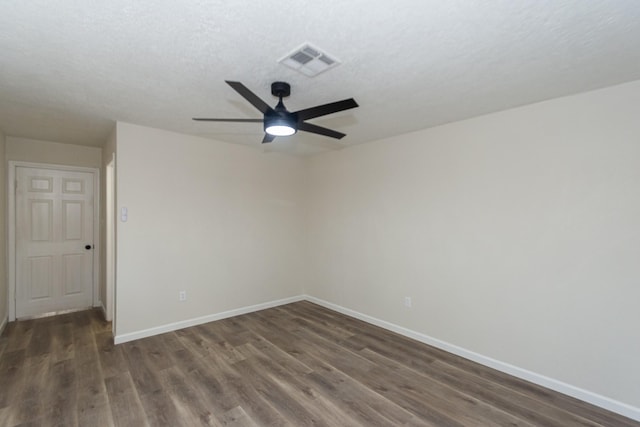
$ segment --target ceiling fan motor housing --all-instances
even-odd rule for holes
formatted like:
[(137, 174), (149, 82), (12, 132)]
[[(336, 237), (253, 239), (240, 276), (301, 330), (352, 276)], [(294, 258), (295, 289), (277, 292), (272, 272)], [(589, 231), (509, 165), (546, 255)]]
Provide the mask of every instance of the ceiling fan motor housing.
[(275, 96), (281, 98), (290, 96), (291, 89), (289, 84), (285, 82), (273, 82), (271, 86), (271, 93)]

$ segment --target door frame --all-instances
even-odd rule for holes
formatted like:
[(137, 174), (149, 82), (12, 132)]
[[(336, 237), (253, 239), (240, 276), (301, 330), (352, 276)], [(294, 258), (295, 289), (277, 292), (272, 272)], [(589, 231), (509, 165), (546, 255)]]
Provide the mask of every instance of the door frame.
[(34, 168), (89, 173), (93, 174), (94, 189), (93, 220), (93, 271), (92, 302), (94, 307), (99, 307), (101, 303), (99, 291), (100, 273), (100, 210), (100, 170), (96, 168), (18, 161), (9, 161), (7, 188), (8, 201), (7, 208), (7, 250), (8, 258), (7, 267), (9, 314), (9, 321), (16, 320), (16, 248), (16, 189), (17, 185), (16, 176), (18, 167)]
[(112, 322), (112, 331), (115, 337), (115, 321), (113, 321), (115, 314), (115, 293), (116, 263), (116, 213), (115, 208), (116, 204), (115, 193), (115, 174), (116, 160), (115, 153), (112, 153), (112, 159), (104, 166), (105, 178), (105, 215), (104, 219), (105, 255), (105, 305), (103, 306), (106, 320)]

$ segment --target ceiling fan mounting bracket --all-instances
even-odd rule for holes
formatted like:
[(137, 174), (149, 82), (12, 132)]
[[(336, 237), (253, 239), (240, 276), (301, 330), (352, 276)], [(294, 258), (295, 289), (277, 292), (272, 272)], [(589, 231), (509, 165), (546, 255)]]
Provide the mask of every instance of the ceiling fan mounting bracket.
[(288, 97), (290, 95), (291, 89), (289, 84), (285, 82), (273, 82), (271, 86), (271, 94), (277, 97), (280, 98)]

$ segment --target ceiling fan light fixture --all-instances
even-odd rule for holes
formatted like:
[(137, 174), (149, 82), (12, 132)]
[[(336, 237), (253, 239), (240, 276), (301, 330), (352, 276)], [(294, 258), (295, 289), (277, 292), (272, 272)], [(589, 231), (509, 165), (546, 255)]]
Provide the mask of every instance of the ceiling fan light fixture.
[(289, 136), (295, 134), (297, 130), (288, 120), (281, 118), (275, 118), (270, 120), (266, 120), (265, 123), (264, 129), (267, 134), (274, 136)]

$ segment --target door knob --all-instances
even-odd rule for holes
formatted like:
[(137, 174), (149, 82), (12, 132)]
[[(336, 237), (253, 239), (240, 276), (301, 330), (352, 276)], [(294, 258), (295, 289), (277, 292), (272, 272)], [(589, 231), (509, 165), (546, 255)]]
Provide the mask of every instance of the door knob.
[(87, 250), (91, 250), (93, 246), (89, 244), (87, 244), (86, 246), (85, 244), (85, 249)]

